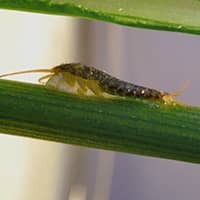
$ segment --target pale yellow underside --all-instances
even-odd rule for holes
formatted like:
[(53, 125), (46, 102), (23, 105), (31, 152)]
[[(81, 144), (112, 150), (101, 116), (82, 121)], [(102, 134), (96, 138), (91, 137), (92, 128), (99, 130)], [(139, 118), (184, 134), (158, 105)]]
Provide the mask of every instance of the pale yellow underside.
[(89, 80), (79, 77), (67, 72), (63, 72), (65, 73), (58, 73), (54, 74), (51, 76), (50, 77), (46, 83), (46, 85), (54, 88), (60, 91), (66, 92), (78, 95), (85, 96), (93, 96), (110, 98), (114, 98), (117, 97), (106, 92), (99, 86), (99, 82), (95, 80)]

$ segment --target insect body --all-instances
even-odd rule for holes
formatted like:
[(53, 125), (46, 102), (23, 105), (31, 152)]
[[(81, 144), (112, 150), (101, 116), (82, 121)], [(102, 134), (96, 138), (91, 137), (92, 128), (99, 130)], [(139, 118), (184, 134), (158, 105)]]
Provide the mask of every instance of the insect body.
[[(56, 74), (59, 73), (63, 75), (63, 77), (68, 76), (68, 80), (67, 77), (66, 77), (66, 81), (69, 81), (69, 76), (74, 76), (79, 85), (87, 87), (93, 91), (96, 96), (104, 96), (104, 92), (112, 95), (127, 96), (142, 97), (146, 98), (161, 99), (165, 93), (161, 91), (151, 89), (135, 85), (131, 83), (126, 82), (112, 76), (93, 67), (90, 67), (79, 64), (63, 64), (52, 69), (54, 70)], [(82, 81), (87, 83), (81, 84)], [(96, 85), (94, 89), (92, 85)], [(50, 79), (47, 83), (52, 81)], [(91, 82), (93, 84), (88, 84)]]
[(45, 83), (46, 86), (50, 86), (62, 91), (68, 92), (79, 95), (90, 96), (96, 96), (108, 98), (119, 96), (141, 97), (142, 98), (155, 99), (163, 101), (166, 104), (176, 104), (177, 102), (173, 97), (177, 95), (183, 90), (179, 90), (174, 93), (169, 93), (162, 91), (157, 90), (148, 88), (123, 81), (97, 69), (93, 67), (89, 67), (78, 63), (70, 63), (68, 64), (62, 64), (51, 69), (46, 69), (30, 70), (1, 75), (0, 78), (2, 77), (24, 73), (37, 72), (48, 72), (49, 74), (40, 78), (39, 80), (40, 84), (43, 80), (48, 79)]

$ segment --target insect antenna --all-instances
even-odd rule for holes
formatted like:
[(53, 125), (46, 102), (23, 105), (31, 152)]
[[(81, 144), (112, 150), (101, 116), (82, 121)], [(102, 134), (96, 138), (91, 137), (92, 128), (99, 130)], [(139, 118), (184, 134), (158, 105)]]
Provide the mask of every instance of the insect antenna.
[(0, 78), (7, 77), (7, 76), (11, 76), (20, 74), (31, 73), (36, 73), (43, 72), (41, 73), (45, 72), (44, 73), (48, 72), (52, 72), (52, 69), (35, 69), (31, 70), (28, 70), (22, 71), (11, 73), (4, 74), (0, 75)]

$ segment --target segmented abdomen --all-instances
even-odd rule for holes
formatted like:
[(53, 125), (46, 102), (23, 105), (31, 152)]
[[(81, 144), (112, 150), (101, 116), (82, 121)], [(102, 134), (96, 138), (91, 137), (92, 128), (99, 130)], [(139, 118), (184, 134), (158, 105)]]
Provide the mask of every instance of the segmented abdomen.
[(156, 99), (162, 99), (163, 96), (168, 94), (168, 93), (161, 91), (140, 86), (127, 82), (123, 81), (97, 69), (93, 67), (90, 67), (82, 65), (78, 63), (74, 63), (70, 64), (63, 64), (54, 68), (56, 72), (57, 71), (64, 72), (68, 72), (81, 77), (88, 80), (95, 80), (99, 81), (99, 84), (106, 92), (122, 96), (129, 96), (140, 97)]

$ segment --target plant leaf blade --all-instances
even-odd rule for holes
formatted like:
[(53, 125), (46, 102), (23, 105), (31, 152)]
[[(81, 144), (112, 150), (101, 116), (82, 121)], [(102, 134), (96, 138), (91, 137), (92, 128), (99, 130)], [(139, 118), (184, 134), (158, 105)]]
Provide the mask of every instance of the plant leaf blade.
[(167, 1), (163, 0), (152, 0), (148, 1), (144, 0), (105, 0), (101, 1), (81, 0), (13, 0), (0, 0), (0, 8), (12, 9), (36, 12), (52, 14), (67, 15), (100, 20), (131, 26), (136, 27), (148, 28), (152, 29), (173, 31), (191, 33), (196, 34), (200, 34), (200, 0), (176, 0), (178, 1), (170, 0)]
[(42, 86), (3, 80), (0, 80), (0, 132), (15, 135), (36, 138), (89, 147), (143, 155), (172, 159), (196, 163), (200, 163), (200, 108), (180, 106), (167, 106), (160, 103), (144, 100), (131, 98), (123, 99), (117, 99), (83, 98), (49, 89)]

